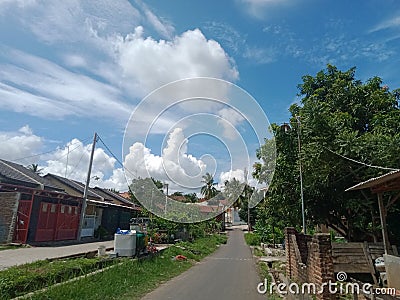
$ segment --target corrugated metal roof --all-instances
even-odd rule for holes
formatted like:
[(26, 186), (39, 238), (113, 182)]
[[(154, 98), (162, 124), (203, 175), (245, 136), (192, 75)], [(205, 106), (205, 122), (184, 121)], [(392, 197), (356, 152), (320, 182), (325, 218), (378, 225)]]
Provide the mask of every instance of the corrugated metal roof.
[(98, 187), (96, 187), (95, 186), (94, 191), (105, 199), (113, 200), (117, 200), (118, 201), (132, 206), (133, 204), (132, 202), (128, 200), (116, 193), (106, 189)]
[(53, 184), (45, 178), (40, 176), (34, 172), (23, 166), (12, 162), (0, 159), (0, 175), (11, 180), (14, 180), (22, 183), (26, 183), (30, 185), (39, 186), (50, 189), (58, 190), (62, 190), (57, 186)]
[(371, 188), (395, 179), (400, 178), (400, 170), (396, 170), (380, 176), (373, 178), (370, 179), (366, 181), (362, 182), (347, 189), (345, 190), (347, 191), (360, 190), (360, 189)]
[[(54, 174), (48, 173), (50, 174), (45, 175), (45, 179), (47, 177), (51, 177), (58, 181), (62, 184), (66, 185), (75, 190), (83, 195), (85, 186), (84, 184), (77, 181), (71, 180)], [(90, 188), (89, 187), (87, 195), (95, 198), (101, 199), (102, 197), (97, 194)], [(62, 187), (61, 184), (60, 187)]]

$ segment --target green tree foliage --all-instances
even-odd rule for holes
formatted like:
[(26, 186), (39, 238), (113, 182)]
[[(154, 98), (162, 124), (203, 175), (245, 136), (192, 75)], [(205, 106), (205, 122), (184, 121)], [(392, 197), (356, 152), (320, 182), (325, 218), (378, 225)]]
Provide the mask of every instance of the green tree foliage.
[[(379, 77), (372, 78), (363, 83), (355, 78), (355, 67), (343, 72), (328, 64), (326, 70), (319, 71), (316, 76), (307, 75), (303, 77), (303, 83), (299, 85), (299, 95), (301, 99), (301, 106), (295, 104), (290, 107), (291, 118), (289, 124), (291, 129), (285, 132), (279, 125), (272, 125), (276, 135), (277, 159), (277, 168), (265, 202), (260, 210), (266, 219), (277, 222), (285, 220), (283, 225), (297, 225), (301, 224), (300, 211), (299, 162), (303, 165), (304, 194), (306, 213), (306, 219), (309, 225), (326, 224), (350, 240), (362, 240), (369, 237), (376, 240), (380, 234), (378, 209), (376, 197), (367, 191), (344, 192), (346, 189), (357, 183), (388, 172), (388, 170), (373, 168), (345, 159), (344, 156), (366, 164), (396, 168), (400, 168), (400, 157), (398, 153), (400, 142), (400, 113), (399, 106), (400, 90), (390, 91), (388, 87), (383, 85)], [(263, 181), (263, 171), (268, 168), (262, 162), (254, 166), (254, 175)], [(256, 152), (259, 159), (264, 160), (268, 147), (267, 143)], [(388, 220), (399, 208), (398, 202), (388, 208)], [(389, 233), (393, 237), (399, 229), (389, 224)], [(297, 137), (300, 129), (301, 151), (297, 150)]]
[(201, 189), (201, 193), (207, 201), (208, 200), (212, 198), (217, 195), (218, 191), (215, 187), (216, 183), (217, 184), (214, 180), (213, 176), (209, 173), (207, 172), (206, 174), (202, 176), (203, 180), (202, 181), (204, 184)]
[(184, 196), (186, 199), (186, 201), (190, 203), (194, 203), (198, 202), (198, 198), (196, 194), (197, 193), (186, 193), (188, 194), (184, 194)]
[(31, 164), (27, 166), (27, 168), (38, 175), (41, 175), (43, 171), (43, 168), (39, 168), (39, 165), (37, 164)]

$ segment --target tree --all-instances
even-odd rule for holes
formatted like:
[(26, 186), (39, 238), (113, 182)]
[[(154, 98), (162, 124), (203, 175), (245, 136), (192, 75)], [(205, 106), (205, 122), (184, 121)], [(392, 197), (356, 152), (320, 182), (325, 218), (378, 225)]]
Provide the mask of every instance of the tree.
[(233, 177), (230, 181), (226, 180), (224, 184), (225, 185), (224, 189), (223, 194), (228, 200), (231, 204), (232, 203), (235, 208), (241, 208), (242, 204), (242, 198), (241, 196), (243, 191), (245, 187), (245, 184), (240, 182), (240, 181)]
[(216, 184), (218, 184), (214, 182), (213, 176), (209, 173), (207, 172), (206, 174), (202, 176), (203, 180), (202, 181), (204, 184), (201, 189), (201, 193), (204, 197), (206, 200), (210, 200), (212, 198), (217, 195), (218, 191), (215, 187)]
[[(278, 220), (284, 218), (293, 225), (299, 225), (300, 198), (299, 175), (300, 158), (303, 168), (305, 210), (308, 225), (326, 224), (350, 240), (363, 240), (368, 237), (376, 240), (380, 234), (377, 202), (375, 196), (371, 195), (367, 191), (345, 192), (347, 188), (357, 183), (387, 172), (387, 170), (368, 167), (364, 164), (396, 168), (400, 168), (400, 157), (397, 152), (400, 141), (400, 129), (399, 90), (390, 91), (388, 87), (383, 85), (379, 77), (372, 78), (364, 83), (355, 78), (355, 67), (343, 72), (328, 64), (327, 70), (322, 70), (314, 76), (307, 75), (303, 77), (303, 83), (298, 86), (301, 105), (292, 105), (289, 110), (291, 114), (289, 131), (285, 132), (277, 125), (272, 125), (276, 135), (277, 155), (277, 168), (263, 208), (266, 212), (263, 217)], [(269, 145), (263, 145), (256, 154), (261, 161), (255, 168), (255, 175), (262, 179), (264, 151)], [(387, 208), (389, 215), (399, 208), (399, 203)], [(301, 152), (297, 151), (297, 136), (300, 132)], [(398, 228), (390, 227), (388, 231), (394, 233)]]
[(39, 168), (39, 165), (37, 164), (31, 164), (27, 166), (27, 168), (38, 175), (41, 175), (43, 170), (43, 168)]
[(184, 194), (185, 199), (186, 197), (187, 202), (191, 203), (195, 203), (198, 202), (198, 198), (196, 194), (197, 193), (186, 193), (188, 194)]
[(249, 209), (249, 201), (251, 198), (251, 196), (254, 192), (254, 188), (253, 188), (247, 184), (245, 184), (241, 194), (239, 197), (240, 208), (239, 211), (239, 216), (242, 220), (247, 222), (249, 220), (248, 217), (248, 213), (250, 213), (250, 224), (252, 228), (255, 225), (256, 215), (256, 209), (257, 208), (253, 207)]

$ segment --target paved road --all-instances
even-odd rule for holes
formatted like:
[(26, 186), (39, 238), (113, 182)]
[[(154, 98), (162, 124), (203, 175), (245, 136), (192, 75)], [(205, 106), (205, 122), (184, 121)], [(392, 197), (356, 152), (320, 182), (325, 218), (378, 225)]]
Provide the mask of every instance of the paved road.
[(68, 256), (76, 254), (89, 252), (92, 251), (96, 251), (100, 245), (105, 246), (108, 248), (113, 248), (113, 241), (106, 241), (104, 242), (99, 242), (80, 244), (66, 246), (52, 247), (40, 247), (24, 248), (8, 250), (4, 250), (0, 251), (0, 270), (8, 268), (15, 265), (19, 265), (36, 261), (41, 260), (49, 259)]
[(257, 292), (257, 284), (260, 282), (252, 256), (250, 249), (245, 243), (243, 233), (239, 228), (229, 232), (228, 244), (222, 246), (212, 255), (179, 276), (163, 284), (158, 288), (145, 296), (142, 300), (163, 300), (167, 299), (186, 300), (214, 299), (223, 300), (225, 299), (230, 300), (243, 299), (247, 300), (266, 299)]

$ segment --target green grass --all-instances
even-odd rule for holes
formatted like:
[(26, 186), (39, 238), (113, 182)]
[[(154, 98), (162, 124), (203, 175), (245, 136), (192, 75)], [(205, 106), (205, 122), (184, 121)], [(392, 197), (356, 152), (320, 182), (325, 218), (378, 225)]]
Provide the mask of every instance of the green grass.
[(270, 288), (272, 281), (272, 277), (270, 273), (269, 272), (269, 267), (263, 262), (258, 262), (257, 267), (258, 265), (258, 270), (260, 277), (264, 283), (264, 279), (267, 279), (267, 291), (265, 295), (266, 297), (267, 298), (271, 300), (276, 300), (281, 299), (275, 292), (272, 294), (268, 293), (270, 292)]
[(0, 245), (0, 251), (5, 250), (18, 249), (23, 247), (24, 246), (16, 245)]
[[(161, 255), (141, 260), (125, 259), (121, 260), (122, 263), (115, 266), (103, 272), (61, 285), (51, 287), (44, 292), (37, 293), (27, 299), (103, 299), (139, 299), (162, 283), (174, 277), (188, 269), (196, 262), (215, 251), (220, 243), (226, 243), (227, 237), (225, 236), (215, 235), (204, 238), (200, 238), (192, 243), (186, 242), (180, 243), (165, 250)], [(178, 254), (186, 256), (189, 260), (183, 261), (172, 260)]]
[(249, 232), (251, 233), (245, 233), (244, 236), (246, 243), (250, 246), (259, 246), (261, 244), (261, 240), (259, 236), (257, 234), (253, 233)]
[(8, 299), (25, 294), (29, 292), (37, 290), (56, 283), (68, 280), (77, 276), (86, 274), (103, 267), (115, 263), (115, 261), (95, 258), (92, 259), (80, 258), (61, 261), (52, 261), (45, 260), (9, 268), (0, 272), (0, 299)]

